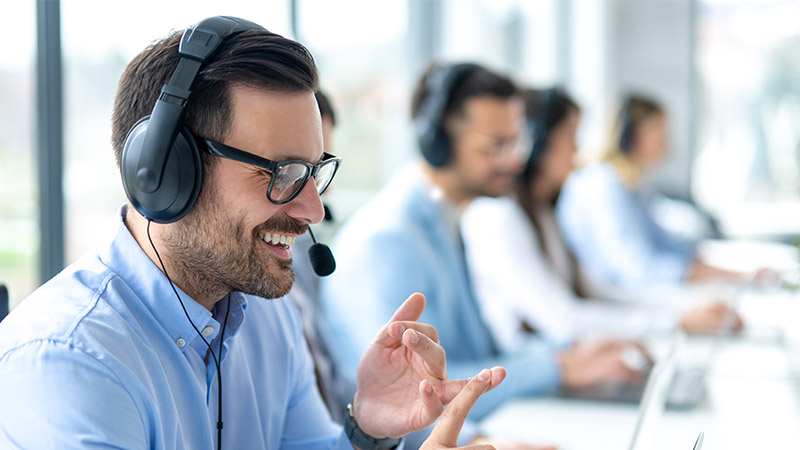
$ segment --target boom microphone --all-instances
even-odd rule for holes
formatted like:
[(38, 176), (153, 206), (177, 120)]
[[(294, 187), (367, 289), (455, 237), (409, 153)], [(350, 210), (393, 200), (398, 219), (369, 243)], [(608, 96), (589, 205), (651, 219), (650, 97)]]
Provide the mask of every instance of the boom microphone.
[(327, 276), (334, 272), (336, 265), (335, 260), (329, 247), (328, 246), (317, 242), (309, 226), (308, 231), (314, 244), (309, 248), (308, 252), (310, 263), (315, 273), (320, 277)]

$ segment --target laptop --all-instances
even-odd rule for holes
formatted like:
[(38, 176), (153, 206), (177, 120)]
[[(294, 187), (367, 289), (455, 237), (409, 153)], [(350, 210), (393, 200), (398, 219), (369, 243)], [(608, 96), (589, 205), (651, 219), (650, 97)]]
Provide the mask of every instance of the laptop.
[[(727, 315), (719, 330), (713, 334), (713, 340), (709, 357), (705, 359), (702, 365), (695, 367), (681, 367), (673, 370), (668, 383), (666, 394), (665, 407), (671, 410), (689, 410), (698, 405), (704, 399), (706, 378), (714, 359), (719, 353), (727, 338), (732, 334), (736, 321), (736, 316), (733, 312), (738, 311), (742, 294), (745, 289), (753, 284), (754, 280), (752, 277), (746, 281), (737, 285), (733, 294), (730, 306), (731, 314)], [(562, 388), (557, 395), (562, 398), (625, 403), (641, 403), (647, 383), (613, 382), (597, 384), (588, 388), (574, 389)], [(643, 370), (649, 379), (652, 375), (653, 366), (645, 366)]]
[[(629, 448), (629, 450), (650, 450), (655, 447), (655, 441), (656, 431), (668, 401), (670, 389), (677, 364), (678, 355), (686, 336), (682, 333), (676, 333), (671, 340), (667, 354), (654, 365), (645, 385), (637, 416), (637, 420)], [(702, 431), (695, 442), (693, 449), (698, 450), (702, 447), (703, 439)]]

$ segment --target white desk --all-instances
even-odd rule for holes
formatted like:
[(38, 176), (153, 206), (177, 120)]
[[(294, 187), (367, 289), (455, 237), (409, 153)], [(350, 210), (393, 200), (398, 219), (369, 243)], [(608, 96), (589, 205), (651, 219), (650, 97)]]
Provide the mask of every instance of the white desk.
[[(800, 299), (797, 294), (782, 293), (768, 295), (746, 292), (741, 303), (741, 310), (749, 329), (745, 334), (725, 341), (711, 361), (707, 382), (707, 395), (703, 402), (691, 411), (666, 411), (657, 425), (655, 449), (691, 449), (700, 430), (705, 432), (704, 450), (767, 449), (800, 449)], [(546, 398), (520, 399), (505, 405), (481, 423), (487, 435), (535, 443), (551, 443), (563, 450), (628, 449), (636, 422), (638, 406), (632, 405)], [(708, 337), (690, 337), (680, 355), (680, 365), (696, 366), (713, 354), (714, 340)], [(655, 336), (651, 342), (654, 355), (662, 354), (668, 338)]]

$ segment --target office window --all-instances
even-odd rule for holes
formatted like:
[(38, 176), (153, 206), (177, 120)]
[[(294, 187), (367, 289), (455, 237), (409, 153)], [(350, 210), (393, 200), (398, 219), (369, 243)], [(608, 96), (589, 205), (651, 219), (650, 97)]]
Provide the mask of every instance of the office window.
[(350, 0), (343, 2), (333, 2), (322, 0), (299, 0), (298, 5), (298, 40), (307, 46), (314, 56), (320, 73), (321, 88), (330, 98), (337, 115), (337, 123), (331, 151), (343, 158), (343, 164), (326, 198), (341, 219), (359, 206), (384, 184), (398, 167), (416, 154), (409, 109), (411, 90), (417, 74), (410, 71), (410, 50), (408, 38), (410, 4), (408, 0)]
[(277, 33), (290, 37), (288, 2), (281, 0), (262, 2), (239, 0), (220, 2), (211, 0), (167, 2), (156, 0), (146, 0), (123, 5), (102, 0), (62, 1), (62, 32), (64, 71), (65, 146), (64, 185), (65, 189), (66, 263), (70, 263), (86, 252), (106, 244), (115, 231), (116, 212), (125, 199), (110, 143), (110, 118), (118, 80), (127, 63), (152, 41), (214, 15), (232, 15), (254, 21)]
[(34, 289), (38, 282), (37, 256), (38, 252), (38, 216), (37, 203), (35, 122), (36, 86), (35, 70), (36, 20), (36, 2), (10, 2), (3, 6), (4, 19), (0, 20), (0, 42), (4, 42), (3, 49), (0, 53), (0, 144), (0, 281), (8, 286), (12, 307)]
[(699, 111), (698, 155), (694, 166), (693, 189), (696, 199), (722, 219), (723, 231), (733, 235), (747, 237), (768, 237), (794, 241), (800, 229), (800, 57), (800, 2), (779, 0), (749, 1), (704, 0), (699, 2), (696, 59), (701, 96), (696, 100)]

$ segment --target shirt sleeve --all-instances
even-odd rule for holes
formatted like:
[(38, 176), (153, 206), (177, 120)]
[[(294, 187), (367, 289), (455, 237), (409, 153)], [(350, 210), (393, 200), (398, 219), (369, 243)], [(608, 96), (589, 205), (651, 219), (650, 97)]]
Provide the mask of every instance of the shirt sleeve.
[(64, 343), (43, 340), (31, 342), (8, 353), (0, 361), (0, 396), (4, 405), (0, 410), (0, 447), (27, 449), (148, 449), (150, 440), (135, 401), (112, 372), (100, 362), (82, 351)]

